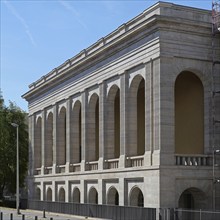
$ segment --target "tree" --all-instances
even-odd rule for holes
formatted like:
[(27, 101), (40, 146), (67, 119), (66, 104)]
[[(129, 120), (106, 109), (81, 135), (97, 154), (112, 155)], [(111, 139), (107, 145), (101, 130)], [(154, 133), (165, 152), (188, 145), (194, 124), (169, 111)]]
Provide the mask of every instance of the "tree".
[(0, 199), (2, 198), (5, 190), (6, 190), (10, 193), (15, 193), (16, 189), (16, 146), (17, 148), (16, 129), (10, 124), (13, 122), (19, 125), (19, 182), (21, 187), (23, 187), (25, 178), (27, 173), (28, 155), (28, 142), (27, 119), (27, 113), (22, 110), (11, 101), (8, 107), (5, 106), (3, 98), (0, 95)]

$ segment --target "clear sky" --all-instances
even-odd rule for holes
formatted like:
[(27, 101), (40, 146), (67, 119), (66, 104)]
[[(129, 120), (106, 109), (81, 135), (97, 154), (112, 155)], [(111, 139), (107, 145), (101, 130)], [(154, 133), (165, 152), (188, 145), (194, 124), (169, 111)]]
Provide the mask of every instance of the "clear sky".
[[(9, 100), (13, 101), (24, 110), (28, 111), (27, 102), (20, 97), (28, 91), (28, 85), (35, 81), (81, 51), (116, 29), (119, 26), (128, 21), (158, 1), (148, 0), (140, 0), (104, 1), (100, 0), (98, 1), (70, 0), (66, 1), (62, 0), (0, 0), (0, 24), (1, 28), (0, 55), (0, 85), (7, 106)], [(178, 4), (211, 10), (212, 0), (190, 0), (192, 1), (176, 0), (171, 1), (167, 0), (165, 1)]]

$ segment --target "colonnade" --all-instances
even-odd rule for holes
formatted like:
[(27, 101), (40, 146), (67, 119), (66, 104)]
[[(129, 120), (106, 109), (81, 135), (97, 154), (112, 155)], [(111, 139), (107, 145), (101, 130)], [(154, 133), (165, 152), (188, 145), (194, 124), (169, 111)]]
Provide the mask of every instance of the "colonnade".
[[(85, 196), (83, 195), (79, 188), (78, 187), (74, 187), (72, 191), (67, 195), (66, 193), (66, 189), (63, 187), (58, 188), (56, 192), (52, 192), (54, 191), (52, 190), (56, 190), (49, 187), (43, 193), (43, 198), (41, 198), (41, 190), (40, 188), (36, 188), (35, 197), (36, 200), (53, 201), (62, 202), (83, 203), (98, 204), (119, 205), (119, 201), (120, 203), (119, 197), (124, 197), (124, 192), (120, 192), (113, 186), (107, 190), (105, 197), (105, 201), (103, 204), (103, 201), (98, 201), (100, 197), (99, 198), (99, 193), (101, 194), (105, 193), (103, 192), (101, 193), (96, 187), (91, 187), (88, 191), (87, 195)], [(127, 205), (134, 206), (138, 206), (143, 207), (144, 205), (144, 196), (142, 191), (138, 186), (134, 186), (129, 191), (127, 196), (128, 198), (126, 199), (128, 203)], [(53, 193), (55, 194), (55, 199), (53, 199)], [(85, 197), (85, 202), (83, 200), (84, 196)], [(120, 205), (124, 205), (125, 204), (120, 204)], [(102, 194), (102, 198), (104, 197)]]
[[(127, 80), (124, 74), (110, 87), (105, 83), (95, 86), (93, 89), (85, 91), (77, 95), (57, 103), (53, 106), (45, 109), (30, 117), (32, 131), (33, 167), (35, 174), (44, 174), (75, 171), (92, 170), (107, 168), (118, 167), (120, 157), (125, 155), (125, 150), (127, 157), (143, 156), (145, 152), (145, 115), (146, 111), (145, 94), (145, 80), (143, 76), (139, 75), (135, 76), (129, 85), (128, 76)], [(125, 156), (122, 162), (120, 166), (125, 167)], [(124, 79), (126, 82), (121, 83)]]
[[(40, 112), (30, 116), (30, 125), (32, 133), (32, 155), (33, 159), (32, 170), (35, 175), (57, 173), (107, 169), (134, 166), (141, 166), (151, 163), (147, 161), (151, 157), (144, 157), (145, 154), (150, 155), (157, 148), (153, 145), (155, 137), (150, 137), (152, 132), (159, 129), (159, 126), (152, 117), (156, 117), (155, 101), (159, 102), (159, 94), (157, 98), (151, 87), (153, 82), (148, 80), (144, 71), (142, 73), (132, 74), (125, 74), (116, 77), (112, 80), (103, 82), (70, 97), (44, 109)], [(204, 94), (202, 82), (196, 75), (190, 72), (183, 72), (177, 78), (174, 86), (175, 106), (175, 153), (188, 153), (199, 154), (203, 153), (204, 131)], [(186, 122), (190, 124), (186, 126)]]

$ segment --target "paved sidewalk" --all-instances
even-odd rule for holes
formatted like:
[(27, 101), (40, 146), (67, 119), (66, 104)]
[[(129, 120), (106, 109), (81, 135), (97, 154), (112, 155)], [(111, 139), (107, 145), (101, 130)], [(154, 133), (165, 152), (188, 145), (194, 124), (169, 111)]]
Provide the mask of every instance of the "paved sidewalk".
[[(0, 214), (2, 213), (2, 217), (4, 217), (1, 219), (1, 215), (0, 218), (0, 220), (51, 220), (86, 220), (84, 219), (91, 220), (101, 220), (100, 218), (94, 218), (82, 216), (67, 215), (65, 214), (57, 213), (45, 212), (45, 217), (47, 218), (43, 218), (43, 211), (29, 210), (20, 210), (21, 214), (17, 215), (16, 210), (16, 209), (7, 208), (3, 207), (0, 207)], [(11, 219), (11, 213), (13, 216), (13, 218)], [(22, 217), (23, 214), (25, 217), (25, 219), (23, 219), (23, 215)], [(105, 219), (101, 219), (103, 220)]]

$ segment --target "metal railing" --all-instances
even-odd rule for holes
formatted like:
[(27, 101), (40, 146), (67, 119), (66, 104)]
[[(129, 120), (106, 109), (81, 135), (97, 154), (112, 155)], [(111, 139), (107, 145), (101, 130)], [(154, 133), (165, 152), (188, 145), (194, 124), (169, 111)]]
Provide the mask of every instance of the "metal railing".
[(61, 213), (68, 214), (83, 216), (92, 217), (102, 218), (116, 220), (156, 220), (156, 208), (131, 207), (119, 206), (106, 205), (88, 204), (68, 203), (43, 201), (39, 201), (29, 200), (28, 203), (28, 207), (29, 209), (40, 210), (45, 210), (51, 212)]
[(160, 209), (160, 219), (163, 220), (219, 220), (220, 218), (220, 211), (197, 210), (179, 209), (181, 208), (175, 209), (163, 208), (165, 209)]

